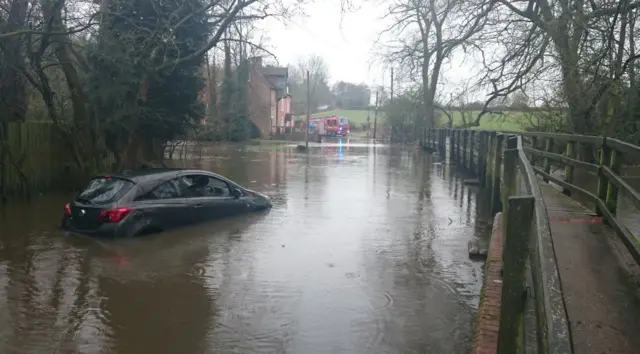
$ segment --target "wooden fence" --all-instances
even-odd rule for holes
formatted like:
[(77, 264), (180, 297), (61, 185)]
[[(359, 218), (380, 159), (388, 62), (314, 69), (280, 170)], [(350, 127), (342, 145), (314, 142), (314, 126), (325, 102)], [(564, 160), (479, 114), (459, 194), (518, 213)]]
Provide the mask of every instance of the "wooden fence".
[(6, 123), (0, 124), (0, 196), (23, 196), (29, 193), (47, 190), (60, 183), (65, 179), (67, 172), (65, 167), (69, 160), (60, 137), (56, 133), (54, 125), (47, 122), (28, 122), (24, 123)]
[(489, 190), (491, 195), (491, 208), (494, 213), (503, 211), (505, 236), (503, 263), (503, 279), (498, 346), (498, 353), (573, 353), (569, 324), (561, 288), (558, 267), (555, 260), (548, 217), (536, 174), (543, 171), (532, 165), (523, 146), (524, 137), (520, 134), (470, 130), (444, 129), (431, 129), (424, 132), (422, 143), (425, 147), (442, 153), (478, 177), (480, 184)]
[[(620, 193), (624, 193), (635, 207), (640, 209), (640, 194), (623, 179), (620, 174), (623, 158), (634, 162), (640, 155), (640, 147), (612, 138), (563, 134), (527, 133), (531, 140), (530, 147), (524, 148), (534, 161), (542, 160), (542, 167), (534, 167), (535, 172), (543, 177), (544, 181), (551, 181), (563, 187), (565, 194), (571, 195), (575, 193), (579, 194), (594, 204), (597, 215), (604, 217), (606, 223), (614, 229), (638, 264), (640, 264), (640, 242), (617, 218), (618, 198)], [(574, 179), (574, 171), (576, 167), (597, 174), (598, 178), (597, 190), (593, 191), (586, 190), (576, 185)], [(581, 145), (596, 151), (599, 158), (596, 164), (579, 159), (576, 152)], [(560, 164), (565, 170), (563, 180), (550, 173), (552, 164)]]

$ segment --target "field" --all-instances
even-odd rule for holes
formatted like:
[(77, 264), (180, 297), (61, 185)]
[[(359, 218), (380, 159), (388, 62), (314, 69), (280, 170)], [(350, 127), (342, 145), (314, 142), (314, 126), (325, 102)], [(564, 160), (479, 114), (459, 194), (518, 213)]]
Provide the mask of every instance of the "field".
[[(525, 122), (523, 112), (505, 112), (501, 115), (497, 114), (485, 114), (481, 119), (479, 127), (474, 127), (474, 129), (487, 130), (521, 131), (524, 127)], [(462, 115), (458, 112), (454, 112), (453, 117), (453, 127), (462, 125)], [(441, 124), (447, 122), (447, 117), (441, 114)], [(470, 117), (475, 118), (479, 112), (474, 112)]]
[[(479, 127), (473, 129), (494, 130), (517, 131), (523, 130), (523, 112), (506, 112), (502, 115), (494, 114), (485, 114), (481, 120)], [(374, 115), (374, 111), (358, 110), (332, 110), (329, 111), (312, 114), (311, 118), (316, 118), (333, 115), (343, 116), (347, 117), (349, 121), (358, 125), (367, 122), (367, 115), (369, 114), (371, 123), (373, 124)], [(454, 126), (458, 126), (462, 124), (462, 115), (458, 112), (454, 112)], [(384, 113), (378, 112), (378, 122), (384, 122)], [(441, 114), (441, 124), (446, 123), (446, 116)], [(473, 112), (472, 117), (476, 116), (479, 112)]]

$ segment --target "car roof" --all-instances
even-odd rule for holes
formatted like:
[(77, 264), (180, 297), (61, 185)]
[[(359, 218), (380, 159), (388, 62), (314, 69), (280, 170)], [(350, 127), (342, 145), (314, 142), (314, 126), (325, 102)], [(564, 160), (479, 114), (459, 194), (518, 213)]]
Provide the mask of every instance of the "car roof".
[(154, 182), (158, 182), (174, 178), (181, 174), (187, 174), (191, 173), (196, 174), (203, 174), (210, 175), (228, 182), (233, 182), (228, 179), (215, 173), (208, 171), (196, 169), (182, 168), (142, 168), (144, 169), (132, 170), (127, 170), (117, 173), (101, 175), (104, 176), (109, 176), (117, 178), (126, 179), (138, 184), (154, 184)]

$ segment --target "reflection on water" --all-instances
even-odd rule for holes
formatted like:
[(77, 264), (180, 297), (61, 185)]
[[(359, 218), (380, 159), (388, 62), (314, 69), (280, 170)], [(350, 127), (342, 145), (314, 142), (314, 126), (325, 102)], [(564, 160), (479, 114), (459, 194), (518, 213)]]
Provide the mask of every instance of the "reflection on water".
[(66, 196), (49, 196), (1, 210), (0, 228), (0, 353), (100, 352), (129, 353), (461, 353), (467, 351), (481, 284), (481, 264), (468, 260), (466, 244), (470, 237), (485, 226), (478, 214), (476, 191), (463, 185), (447, 166), (431, 160), (431, 156), (383, 145), (358, 144), (346, 139), (311, 147), (309, 154), (297, 152), (293, 146), (236, 148), (195, 161), (174, 161), (174, 165), (196, 167), (215, 171), (274, 198), (272, 211), (220, 221), (142, 238), (123, 240), (100, 240), (64, 234), (56, 229)]

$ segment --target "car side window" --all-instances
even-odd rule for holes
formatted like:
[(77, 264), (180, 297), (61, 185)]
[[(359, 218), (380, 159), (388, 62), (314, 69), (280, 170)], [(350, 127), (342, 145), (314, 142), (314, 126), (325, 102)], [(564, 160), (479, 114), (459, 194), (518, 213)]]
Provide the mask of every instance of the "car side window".
[(182, 176), (183, 181), (187, 186), (189, 197), (227, 197), (231, 196), (231, 192), (227, 183), (221, 180), (205, 175), (188, 175), (183, 177)]
[(173, 179), (158, 186), (149, 192), (136, 199), (139, 200), (157, 200), (178, 198), (184, 197), (181, 192), (180, 183), (177, 179)]

